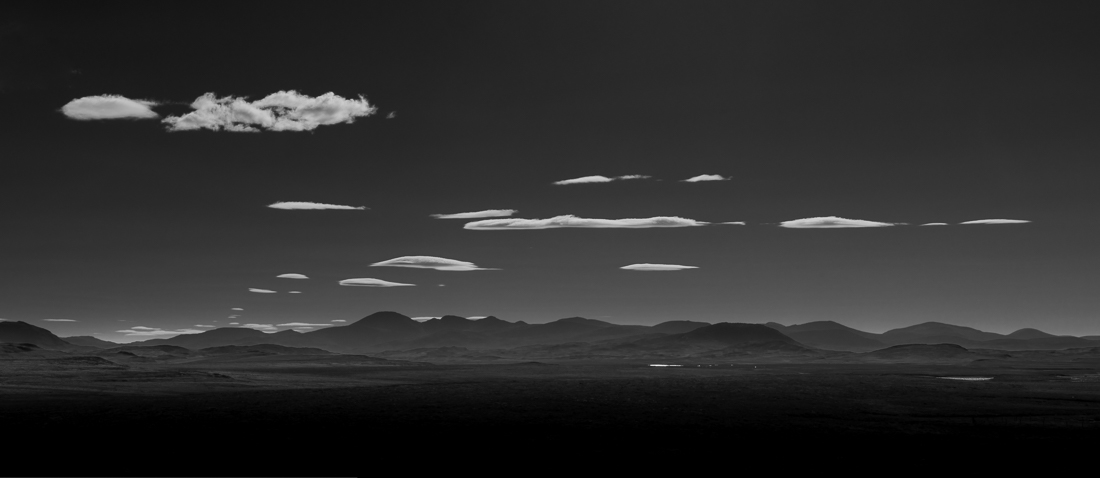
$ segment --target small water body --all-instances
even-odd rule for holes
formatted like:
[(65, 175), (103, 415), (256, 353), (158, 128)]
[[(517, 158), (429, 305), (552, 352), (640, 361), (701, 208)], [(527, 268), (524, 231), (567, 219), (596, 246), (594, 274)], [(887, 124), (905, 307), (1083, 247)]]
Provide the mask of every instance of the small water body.
[(942, 379), (955, 380), (970, 381), (983, 381), (990, 380), (994, 377), (949, 377), (945, 376), (943, 377), (936, 377)]

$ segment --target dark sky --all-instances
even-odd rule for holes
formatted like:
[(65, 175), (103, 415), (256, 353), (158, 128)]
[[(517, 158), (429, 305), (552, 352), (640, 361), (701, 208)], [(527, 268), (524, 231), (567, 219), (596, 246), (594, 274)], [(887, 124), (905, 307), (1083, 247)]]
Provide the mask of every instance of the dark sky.
[[(0, 317), (43, 325), (60, 334), (134, 340), (115, 331), (135, 326), (181, 331), (198, 325), (330, 323), (391, 309), (411, 316), (484, 315), (536, 323), (579, 315), (624, 324), (654, 324), (668, 320), (799, 323), (829, 319), (873, 333), (932, 320), (1006, 333), (1027, 326), (1059, 334), (1100, 334), (1100, 231), (1096, 220), (1100, 143), (1100, 40), (1089, 3), (917, 1), (685, 2), (391, 2), (295, 5), (149, 5), (8, 11), (0, 16), (0, 72), (3, 227), (0, 231)], [(73, 120), (59, 110), (73, 99), (108, 94), (158, 102), (159, 117), (190, 113), (189, 103), (207, 92), (256, 100), (281, 90), (368, 99), (377, 114), (304, 132), (167, 131), (160, 119)], [(677, 216), (707, 222), (745, 221), (747, 225), (622, 229), (465, 230), (467, 220), (430, 218), (430, 214), (516, 208), (515, 218), (543, 219), (566, 214), (601, 219)], [(468, 272), (369, 266), (376, 262), (411, 255), (439, 256), (502, 270)], [(875, 228), (789, 229), (775, 223), (822, 216), (908, 224)], [(365, 210), (278, 210), (266, 206), (281, 200), (369, 207)], [(339, 286), (347, 278), (375, 278), (417, 286), (383, 288)], [(561, 179), (636, 174), (651, 178), (554, 186)], [(666, 273), (621, 270), (635, 262), (698, 266)], [(1028, 220), (1022, 224), (958, 225), (963, 221), (998, 218)], [(705, 173), (729, 180), (689, 183), (681, 180)], [(305, 273), (309, 280), (275, 278), (282, 273)]]

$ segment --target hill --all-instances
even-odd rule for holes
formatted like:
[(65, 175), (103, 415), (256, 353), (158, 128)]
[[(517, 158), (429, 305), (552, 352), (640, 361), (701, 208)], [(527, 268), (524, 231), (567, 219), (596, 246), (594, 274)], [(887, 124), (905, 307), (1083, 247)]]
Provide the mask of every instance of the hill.
[(0, 343), (27, 343), (36, 345), (42, 348), (60, 350), (72, 348), (74, 345), (62, 339), (46, 329), (32, 325), (22, 321), (0, 321)]

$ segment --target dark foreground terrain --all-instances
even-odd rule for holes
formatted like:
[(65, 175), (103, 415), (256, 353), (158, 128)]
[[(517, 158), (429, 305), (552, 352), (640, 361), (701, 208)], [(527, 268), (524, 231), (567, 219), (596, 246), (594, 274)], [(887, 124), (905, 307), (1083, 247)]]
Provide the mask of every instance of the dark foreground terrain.
[[(654, 367), (639, 361), (565, 361), (438, 365), (410, 362), (394, 364), (262, 358), (221, 363), (120, 364), (97, 357), (7, 360), (0, 369), (0, 419), (5, 435), (5, 476), (135, 475), (367, 475), (395, 465), (409, 475), (430, 471), (585, 469), (597, 465), (623, 471), (675, 465), (685, 472), (710, 464), (741, 469), (758, 459), (784, 458), (768, 465), (777, 469), (865, 467), (862, 456), (892, 456), (915, 466), (928, 466), (944, 456), (962, 456), (989, 465), (987, 450), (997, 450), (996, 464), (1011, 463), (1012, 451), (1053, 449), (1072, 459), (1071, 449), (1100, 440), (1100, 364), (1087, 360), (987, 360), (948, 364), (888, 363), (682, 363), (680, 367)], [(947, 377), (994, 377), (978, 381), (943, 379)]]

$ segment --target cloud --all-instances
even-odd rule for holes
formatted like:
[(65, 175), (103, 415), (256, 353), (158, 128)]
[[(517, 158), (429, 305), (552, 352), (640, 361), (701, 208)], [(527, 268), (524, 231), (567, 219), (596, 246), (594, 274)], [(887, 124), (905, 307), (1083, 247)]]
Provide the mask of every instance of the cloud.
[(571, 215), (563, 215), (547, 219), (492, 219), (472, 222), (465, 224), (464, 229), (481, 230), (506, 230), (564, 228), (636, 228), (700, 226), (708, 223), (677, 217), (657, 217), (638, 219), (595, 219), (581, 218)]
[(659, 264), (641, 263), (639, 264), (634, 264), (621, 267), (621, 269), (641, 271), (674, 271), (699, 268), (695, 266), (690, 266), (666, 264)]
[(519, 211), (512, 209), (493, 209), (474, 212), (470, 212), (449, 214), (433, 214), (430, 216), (441, 219), (467, 219), (491, 217), (495, 217), (510, 216)]
[(271, 324), (265, 324), (247, 323), (249, 324), (244, 324), (239, 327), (245, 328), (249, 328), (257, 330), (266, 331), (277, 331), (277, 328)]
[(725, 177), (718, 175), (708, 174), (705, 174), (682, 180), (682, 182), (691, 182), (714, 181), (719, 181), (730, 180), (730, 177)]
[(340, 323), (346, 322), (346, 320), (340, 319), (333, 319), (335, 320), (331, 320), (331, 322), (342, 322)]
[(287, 273), (285, 274), (281, 274), (275, 277), (277, 277), (277, 278), (300, 279), (309, 279), (308, 277), (302, 274), (292, 273)]
[(216, 327), (217, 326), (209, 325), (204, 325), (196, 324), (195, 327), (212, 328)]
[(239, 322), (232, 322), (230, 323), (228, 324), (230, 325), (239, 325)]
[(204, 129), (238, 132), (259, 132), (260, 128), (272, 131), (310, 131), (322, 125), (353, 122), (354, 118), (369, 116), (376, 112), (376, 108), (370, 105), (362, 95), (358, 100), (340, 97), (331, 92), (314, 98), (291, 90), (277, 92), (255, 102), (246, 101), (244, 97), (231, 97), (218, 98), (212, 93), (207, 93), (195, 100), (190, 106), (196, 111), (180, 116), (170, 116), (164, 119), (169, 131), (180, 131)]
[(726, 222), (718, 223), (718, 224), (737, 225), (746, 225), (746, 223), (742, 221), (736, 221), (732, 222)]
[(288, 293), (293, 294), (300, 294), (303, 292), (299, 291), (288, 291)]
[(267, 289), (249, 288), (250, 293), (251, 292), (260, 293), (277, 293), (276, 291), (268, 290)]
[(413, 284), (408, 284), (392, 282), (373, 278), (355, 278), (351, 279), (347, 279), (339, 281), (339, 284), (345, 286), (356, 286), (381, 287), (415, 286)]
[(357, 207), (353, 206), (327, 204), (311, 202), (276, 202), (267, 206), (270, 208), (289, 210), (322, 210), (326, 209), (335, 210), (364, 210), (368, 208), (362, 206)]
[(231, 310), (241, 311), (245, 310), (242, 308), (238, 308), (234, 307), (236, 308), (231, 308)]
[(949, 225), (946, 223), (941, 223), (930, 223), (922, 224), (919, 226), (934, 226)]
[(330, 326), (333, 324), (314, 324), (298, 322), (290, 322), (292, 323), (277, 324), (277, 326), (282, 327), (309, 327), (326, 326)]
[(1032, 222), (1027, 220), (1001, 219), (985, 219), (981, 220), (966, 221), (958, 224), (1010, 224), (1027, 223)]
[(148, 107), (157, 105), (157, 103), (143, 100), (135, 100), (115, 95), (104, 95), (100, 96), (90, 96), (72, 100), (61, 108), (62, 113), (70, 118), (80, 120), (120, 119), (124, 118), (141, 119), (155, 118), (159, 116)]
[(172, 336), (186, 334), (192, 334), (205, 332), (203, 330), (195, 329), (189, 329), (167, 330), (153, 327), (135, 326), (129, 329), (123, 330), (117, 330), (116, 332), (121, 333), (128, 337), (151, 337)]
[(431, 256), (404, 256), (371, 264), (371, 266), (386, 266), (416, 268), (425, 268), (448, 271), (500, 270), (499, 269), (483, 268), (477, 267), (474, 263)]
[(77, 320), (71, 319), (43, 319), (44, 321), (55, 322), (77, 322)]
[(429, 320), (441, 318), (437, 316), (425, 316), (423, 317), (411, 317), (412, 320), (419, 322), (425, 322)]
[(818, 217), (808, 218), (786, 221), (780, 223), (780, 227), (793, 228), (847, 228), (892, 226), (896, 224), (863, 220), (847, 219), (833, 216), (827, 217)]
[(581, 184), (592, 183), (604, 183), (616, 180), (639, 179), (649, 178), (651, 176), (641, 175), (626, 175), (615, 177), (607, 177), (600, 175), (596, 175), (558, 181), (557, 181), (552, 184), (559, 185)]

